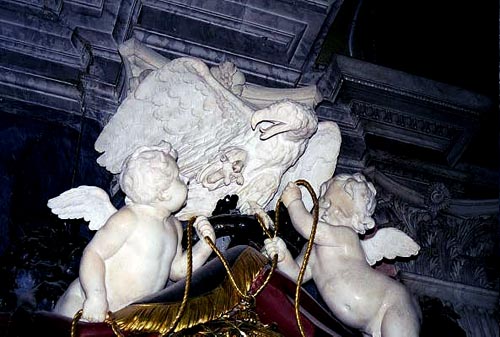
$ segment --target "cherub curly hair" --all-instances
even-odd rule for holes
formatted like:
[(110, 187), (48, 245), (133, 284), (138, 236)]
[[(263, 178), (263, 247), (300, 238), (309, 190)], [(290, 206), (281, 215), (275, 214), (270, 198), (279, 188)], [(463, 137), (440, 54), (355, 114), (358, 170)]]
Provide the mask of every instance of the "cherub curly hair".
[(362, 234), (367, 230), (372, 228), (376, 225), (372, 216), (376, 206), (376, 190), (373, 184), (366, 179), (365, 176), (359, 173), (353, 174), (340, 174), (335, 176), (326, 182), (321, 186), (320, 194), (323, 195), (333, 182), (343, 182), (343, 189), (346, 193), (356, 204), (356, 211), (351, 220), (353, 228), (358, 232)]
[(134, 203), (147, 204), (159, 200), (162, 191), (168, 188), (175, 177), (175, 173), (177, 153), (172, 148), (169, 143), (163, 143), (158, 146), (144, 146), (137, 149), (124, 161), (119, 179), (121, 188), (128, 198)]

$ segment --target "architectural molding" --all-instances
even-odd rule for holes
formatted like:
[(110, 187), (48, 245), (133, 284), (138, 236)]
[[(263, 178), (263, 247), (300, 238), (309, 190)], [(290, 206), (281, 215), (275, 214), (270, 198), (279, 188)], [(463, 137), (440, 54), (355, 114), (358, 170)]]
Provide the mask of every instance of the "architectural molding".
[(411, 289), (413, 293), (419, 296), (426, 296), (440, 299), (445, 305), (450, 306), (459, 314), (458, 322), (468, 335), (466, 336), (483, 337), (499, 336), (499, 327), (498, 323), (499, 315), (499, 292), (452, 282), (448, 282), (429, 277), (407, 272), (403, 272), (398, 275), (404, 284)]
[(495, 265), (496, 257), (496, 232), (498, 224), (498, 200), (469, 200), (453, 199), (445, 185), (441, 183), (430, 184), (427, 193), (423, 194), (390, 178), (373, 168), (365, 172), (373, 181), (377, 189), (377, 207), (375, 213), (376, 223), (381, 227), (389, 226), (398, 228), (414, 239), (421, 247), (419, 254), (415, 258), (398, 261), (394, 264), (398, 270), (399, 279), (419, 297), (437, 298), (446, 306), (450, 307), (459, 315), (458, 322), (468, 336), (481, 337), (498, 336), (498, 331), (500, 276)]
[[(169, 58), (189, 55), (197, 57), (212, 65), (227, 60), (234, 61), (252, 83), (269, 86), (296, 86), (303, 72), (317, 38), (332, 10), (338, 8), (335, 4), (338, 0), (320, 1), (296, 1), (280, 0), (273, 4), (260, 0), (255, 0), (243, 3), (224, 0), (220, 2), (193, 1), (188, 3), (168, 0), (149, 0), (143, 2), (134, 31), (133, 36), (158, 52)], [(160, 16), (162, 20), (153, 20)]]
[[(445, 185), (440, 183), (430, 184), (428, 192), (424, 195), (409, 187), (396, 182), (383, 174), (372, 170), (366, 173), (373, 181), (377, 189), (377, 206), (375, 214), (378, 225), (382, 227), (388, 226), (395, 227), (405, 232), (421, 246), (421, 250), (418, 256), (403, 263), (397, 263), (397, 267), (401, 270), (449, 282), (453, 282), (496, 291), (500, 288), (500, 280), (498, 272), (494, 264), (496, 253), (496, 239), (495, 235), (498, 224), (498, 200), (486, 200), (468, 201), (452, 199)], [(478, 203), (483, 205), (481, 215), (475, 207)]]
[(399, 71), (339, 55), (336, 55), (330, 66), (319, 81), (318, 86), (324, 98), (330, 103), (319, 107), (318, 116), (338, 122), (344, 122), (347, 118), (343, 115), (339, 118), (335, 117), (335, 111), (346, 110), (351, 114), (352, 128), (357, 127), (358, 122), (362, 124), (360, 131), (364, 134), (373, 134), (384, 139), (411, 144), (424, 148), (437, 151), (452, 167), (458, 163), (472, 136), (477, 130), (482, 116), (492, 111), (493, 103), (489, 98), (463, 89), (416, 76)]

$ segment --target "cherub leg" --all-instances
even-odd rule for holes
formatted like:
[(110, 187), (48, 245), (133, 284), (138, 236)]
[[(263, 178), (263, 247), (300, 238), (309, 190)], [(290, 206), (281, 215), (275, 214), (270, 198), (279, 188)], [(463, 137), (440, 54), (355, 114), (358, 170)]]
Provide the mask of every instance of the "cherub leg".
[(59, 314), (69, 317), (73, 317), (75, 313), (82, 309), (85, 296), (78, 279), (72, 282), (64, 294), (60, 298), (56, 304), (54, 311)]
[(381, 328), (381, 337), (399, 337), (403, 336), (408, 337), (418, 337), (419, 335), (420, 324), (419, 319), (417, 313), (413, 310), (402, 305), (392, 305), (386, 312), (382, 321)]

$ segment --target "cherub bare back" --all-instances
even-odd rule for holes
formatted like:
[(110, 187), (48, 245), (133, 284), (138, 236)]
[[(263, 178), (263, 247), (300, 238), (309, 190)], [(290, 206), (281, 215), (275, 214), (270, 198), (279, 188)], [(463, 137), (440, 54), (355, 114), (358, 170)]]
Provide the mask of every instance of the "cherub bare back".
[[(108, 311), (115, 311), (145, 296), (160, 290), (170, 277), (174, 282), (186, 276), (187, 268), (187, 253), (183, 252), (181, 244), (183, 231), (180, 222), (171, 214), (181, 208), (185, 203), (187, 195), (187, 187), (179, 175), (179, 169), (170, 151), (160, 147), (144, 147), (136, 150), (127, 160), (120, 179), (120, 184), (128, 199), (128, 204), (108, 217), (84, 250), (80, 264), (79, 278), (74, 281), (56, 304), (54, 311), (70, 317), (83, 308), (82, 319), (93, 322), (103, 322)], [(94, 206), (98, 208), (103, 199), (103, 191), (76, 188), (68, 194), (64, 194), (49, 201), (49, 206), (57, 214), (94, 219), (99, 218), (92, 214)], [(201, 239), (193, 248), (193, 271), (201, 266), (211, 254), (211, 248)], [(208, 236), (215, 241), (215, 233), (205, 217), (198, 217), (193, 225), (200, 237)], [(98, 195), (98, 202), (84, 204), (91, 195)], [(108, 215), (113, 207), (108, 204), (103, 207)]]

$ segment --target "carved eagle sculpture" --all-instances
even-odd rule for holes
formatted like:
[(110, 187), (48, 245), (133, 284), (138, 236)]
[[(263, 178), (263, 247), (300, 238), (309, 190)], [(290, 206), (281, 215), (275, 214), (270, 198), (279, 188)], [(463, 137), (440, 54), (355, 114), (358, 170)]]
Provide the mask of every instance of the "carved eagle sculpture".
[[(230, 194), (237, 194), (239, 198), (238, 207), (242, 213), (249, 214), (268, 205), (280, 187), (283, 175), (293, 166), (297, 172), (307, 173), (300, 178), (311, 179), (315, 189), (334, 172), (340, 144), (340, 133), (336, 124), (331, 122), (318, 123), (314, 110), (308, 106), (288, 99), (281, 100), (262, 109), (254, 109), (251, 103), (243, 101), (215, 79), (206, 65), (198, 59), (183, 57), (171, 61), (149, 72), (120, 105), (116, 113), (105, 126), (95, 144), (95, 149), (103, 154), (96, 161), (112, 173), (118, 174), (124, 161), (138, 146), (153, 145), (168, 142), (177, 150), (180, 173), (190, 180), (187, 204), (177, 215), (183, 221), (194, 215), (210, 216), (218, 200)], [(315, 134), (319, 138), (313, 141), (319, 148), (307, 155), (307, 170), (297, 169), (297, 162), (308, 148), (309, 141)], [(309, 170), (316, 164), (325, 166), (316, 178)], [(321, 147), (326, 143), (331, 147), (327, 153), (320, 154)]]

